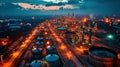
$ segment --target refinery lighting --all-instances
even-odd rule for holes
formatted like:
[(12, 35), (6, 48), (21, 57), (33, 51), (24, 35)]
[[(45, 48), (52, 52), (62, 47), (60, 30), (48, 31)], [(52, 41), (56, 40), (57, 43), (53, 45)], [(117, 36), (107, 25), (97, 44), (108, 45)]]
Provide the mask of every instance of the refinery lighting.
[(110, 33), (107, 37), (107, 38), (112, 39), (115, 37), (111, 34)]

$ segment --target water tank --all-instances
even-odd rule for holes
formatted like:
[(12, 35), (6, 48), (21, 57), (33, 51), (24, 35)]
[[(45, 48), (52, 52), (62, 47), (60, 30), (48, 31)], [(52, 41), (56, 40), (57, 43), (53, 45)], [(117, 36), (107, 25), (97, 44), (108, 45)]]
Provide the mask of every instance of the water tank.
[(47, 46), (46, 51), (47, 55), (50, 54), (54, 54), (55, 52), (55, 46)]
[(41, 59), (42, 57), (42, 48), (35, 48), (33, 49), (32, 50), (33, 58), (36, 59)]
[(110, 49), (102, 47), (91, 47), (89, 50), (89, 55), (90, 55), (89, 59), (90, 63), (96, 67), (116, 67), (116, 65), (117, 53), (114, 51), (113, 51)]
[(59, 67), (60, 66), (59, 57), (57, 54), (50, 54), (46, 56), (45, 59), (48, 63), (50, 67)]
[(33, 60), (30, 64), (31, 67), (42, 67), (42, 62), (39, 60)]

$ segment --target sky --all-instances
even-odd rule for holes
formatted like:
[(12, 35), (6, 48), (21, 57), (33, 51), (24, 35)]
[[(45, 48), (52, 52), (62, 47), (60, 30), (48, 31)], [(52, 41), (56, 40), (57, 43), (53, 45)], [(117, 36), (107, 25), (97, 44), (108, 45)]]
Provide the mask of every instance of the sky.
[(0, 0), (0, 16), (15, 15), (67, 15), (68, 13), (72, 13), (70, 14), (74, 13), (80, 15), (91, 15), (89, 14), (98, 15), (119, 15), (120, 13), (120, 0)]

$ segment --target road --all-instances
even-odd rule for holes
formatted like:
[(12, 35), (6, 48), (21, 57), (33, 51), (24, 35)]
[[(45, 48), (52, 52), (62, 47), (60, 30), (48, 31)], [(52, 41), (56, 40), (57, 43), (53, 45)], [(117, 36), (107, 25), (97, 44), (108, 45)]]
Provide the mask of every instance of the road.
[[(13, 52), (12, 55), (8, 60), (9, 61), (4, 62), (4, 64), (0, 67), (14, 67), (15, 65), (15, 63), (21, 56), (28, 47), (32, 41), (35, 37), (37, 33), (38, 33), (40, 29), (36, 27), (32, 30), (31, 35), (27, 36), (23, 42), (21, 43), (23, 44), (17, 44), (21, 46), (16, 47), (18, 48), (17, 51)], [(39, 25), (38, 26), (39, 28)]]

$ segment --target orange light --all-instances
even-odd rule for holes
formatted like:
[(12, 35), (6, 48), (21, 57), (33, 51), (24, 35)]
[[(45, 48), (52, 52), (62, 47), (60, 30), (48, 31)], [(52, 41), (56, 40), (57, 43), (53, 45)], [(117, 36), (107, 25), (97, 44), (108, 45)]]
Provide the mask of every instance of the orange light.
[(24, 48), (26, 45), (24, 44), (23, 43), (20, 47)]
[(49, 33), (47, 32), (43, 33), (46, 35)]
[(25, 42), (27, 43), (31, 40), (27, 40)]
[(105, 20), (106, 23), (110, 22), (110, 20), (111, 19), (107, 18)]
[(50, 43), (50, 41), (47, 41), (46, 44), (49, 45)]
[(60, 48), (62, 50), (66, 49), (66, 46), (65, 45), (61, 45)]
[(11, 55), (14, 57), (18, 56), (19, 54), (19, 52), (15, 52)]
[(81, 47), (76, 47), (75, 50), (77, 54), (83, 54), (85, 52), (83, 51), (88, 51), (89, 48), (88, 47), (80, 46)]
[(61, 39), (57, 38), (55, 39), (59, 42), (61, 42)]
[(82, 18), (81, 22), (87, 22), (89, 20), (87, 19), (89, 18), (85, 17), (83, 18)]
[(67, 23), (65, 26), (66, 27), (68, 27)]
[(6, 41), (2, 41), (2, 43), (1, 41), (2, 45), (7, 45), (9, 43)]
[(120, 58), (120, 54), (119, 52), (117, 56), (118, 58), (119, 60)]
[(117, 22), (120, 22), (120, 19), (117, 19)]
[(76, 52), (79, 54), (83, 53), (84, 52), (84, 48), (80, 46), (80, 48), (76, 48)]
[(36, 48), (37, 47), (33, 46), (32, 49), (35, 50)]
[(80, 48), (83, 48), (83, 46), (80, 46)]
[(47, 48), (50, 48), (52, 46), (47, 46)]
[(13, 53), (11, 58), (13, 59), (10, 59), (10, 61), (3, 64), (4, 65), (0, 67), (11, 67), (12, 63), (13, 63), (15, 58), (20, 54), (20, 51), (15, 52)]
[(70, 59), (72, 57), (72, 53), (70, 51), (66, 53), (68, 59)]

